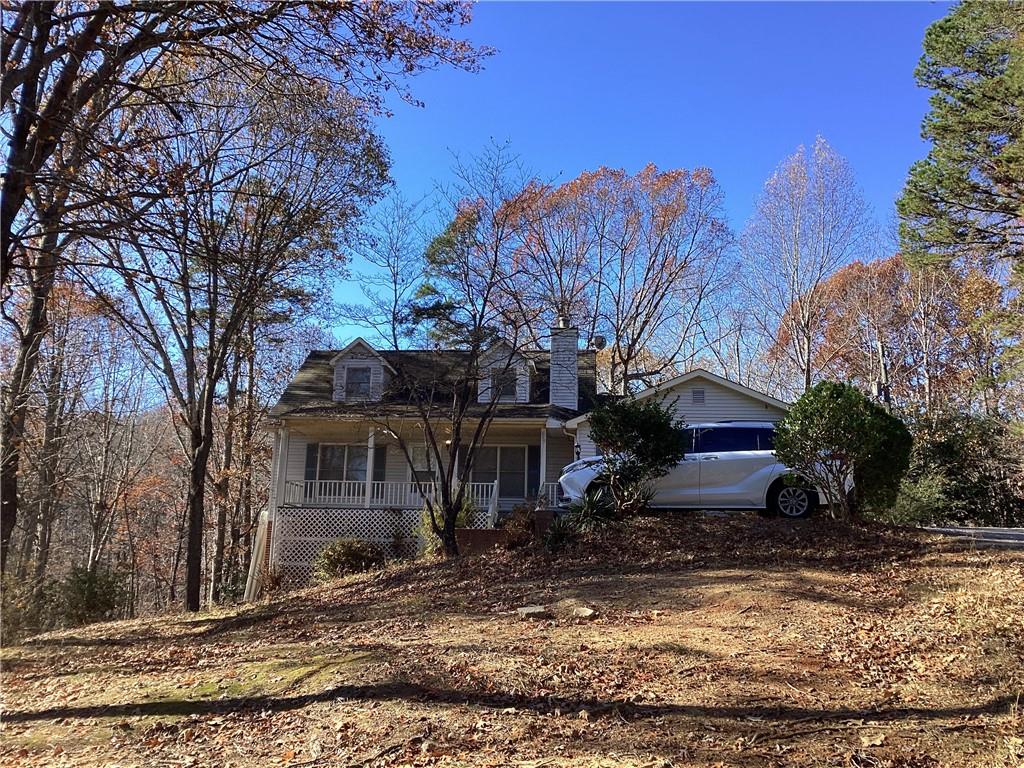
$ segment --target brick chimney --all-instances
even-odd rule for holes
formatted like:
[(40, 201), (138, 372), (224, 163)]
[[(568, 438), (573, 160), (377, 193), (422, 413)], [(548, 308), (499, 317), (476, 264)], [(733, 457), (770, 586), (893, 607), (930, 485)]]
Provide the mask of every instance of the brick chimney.
[(574, 410), (578, 410), (578, 346), (579, 330), (571, 325), (567, 316), (559, 316), (555, 327), (550, 330), (550, 375), (549, 396), (550, 404)]

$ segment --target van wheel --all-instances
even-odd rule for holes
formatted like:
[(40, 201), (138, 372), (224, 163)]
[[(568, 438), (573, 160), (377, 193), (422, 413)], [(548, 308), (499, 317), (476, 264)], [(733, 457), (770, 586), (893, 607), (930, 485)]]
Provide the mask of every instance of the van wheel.
[(768, 509), (771, 514), (792, 519), (804, 518), (810, 515), (813, 510), (810, 492), (806, 489), (798, 486), (777, 483), (770, 491), (768, 499)]

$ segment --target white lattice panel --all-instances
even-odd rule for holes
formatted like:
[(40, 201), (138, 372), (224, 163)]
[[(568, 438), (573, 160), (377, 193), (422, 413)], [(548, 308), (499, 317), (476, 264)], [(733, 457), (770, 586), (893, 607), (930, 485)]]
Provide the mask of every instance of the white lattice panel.
[[(422, 549), (418, 532), (423, 508), (387, 509), (309, 507), (284, 507), (278, 509), (272, 545), (271, 568), (283, 581), (293, 584), (307, 581), (311, 574), (313, 559), (324, 545), (339, 538), (354, 538), (371, 542), (392, 558), (412, 558)], [(485, 509), (475, 511), (468, 520), (469, 527), (489, 527), (492, 523)]]

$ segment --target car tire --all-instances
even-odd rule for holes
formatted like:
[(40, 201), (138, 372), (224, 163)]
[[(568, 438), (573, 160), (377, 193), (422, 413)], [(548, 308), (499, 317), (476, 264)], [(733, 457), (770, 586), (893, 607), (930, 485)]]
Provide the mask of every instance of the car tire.
[(811, 493), (808, 489), (795, 485), (790, 485), (779, 481), (771, 489), (768, 495), (768, 511), (775, 516), (791, 519), (799, 519), (808, 517), (813, 511), (813, 503)]

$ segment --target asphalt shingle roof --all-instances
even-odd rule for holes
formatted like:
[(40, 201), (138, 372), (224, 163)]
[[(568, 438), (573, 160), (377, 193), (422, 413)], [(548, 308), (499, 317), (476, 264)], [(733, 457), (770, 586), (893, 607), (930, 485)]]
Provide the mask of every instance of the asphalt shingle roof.
[[(395, 384), (386, 387), (381, 400), (355, 403), (333, 401), (333, 367), (330, 362), (340, 350), (312, 350), (270, 413), (273, 418), (300, 416), (351, 419), (386, 416), (417, 415), (410, 393)], [(553, 418), (567, 420), (592, 409), (598, 400), (596, 389), (596, 354), (592, 349), (578, 352), (580, 390), (578, 410), (554, 406), (548, 403), (550, 367), (548, 350), (527, 350), (520, 353), (534, 363), (537, 372), (531, 374), (530, 403), (498, 404), (495, 408), (495, 418)], [(444, 380), (446, 371), (458, 373), (468, 354), (458, 350), (392, 350), (377, 352), (392, 368), (403, 371), (413, 381)], [(484, 411), (483, 405), (470, 407), (469, 415), (473, 416)]]

